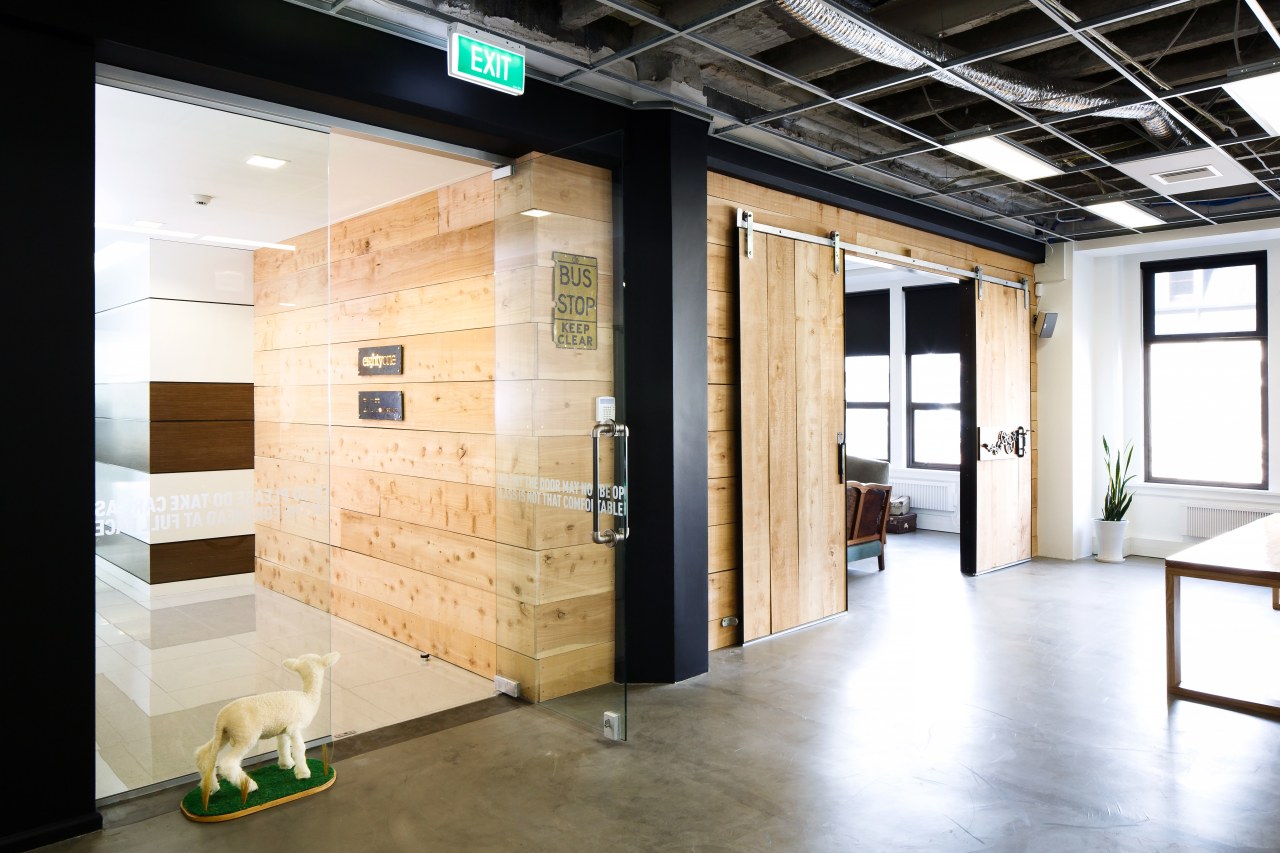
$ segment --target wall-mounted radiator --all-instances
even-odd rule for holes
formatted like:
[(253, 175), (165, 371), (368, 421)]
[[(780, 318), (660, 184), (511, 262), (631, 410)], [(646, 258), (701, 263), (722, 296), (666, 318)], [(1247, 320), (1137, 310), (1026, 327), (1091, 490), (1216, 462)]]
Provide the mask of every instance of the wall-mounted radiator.
[(1184, 530), (1185, 535), (1200, 538), (1208, 538), (1221, 534), (1273, 513), (1267, 511), (1263, 511), (1194, 506), (1187, 506)]
[(931, 483), (891, 481), (893, 497), (909, 496), (911, 510), (928, 510), (944, 512), (954, 511), (953, 485), (945, 483)]

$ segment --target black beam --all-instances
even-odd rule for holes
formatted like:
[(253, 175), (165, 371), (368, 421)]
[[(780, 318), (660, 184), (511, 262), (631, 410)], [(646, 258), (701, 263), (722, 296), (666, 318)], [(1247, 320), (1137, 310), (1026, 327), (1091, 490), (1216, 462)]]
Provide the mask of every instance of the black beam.
[(707, 125), (698, 119), (670, 111), (633, 113), (627, 132), (627, 160), (624, 173), (624, 214), (625, 286), (624, 291), (626, 420), (632, 427), (630, 501), (634, 534), (626, 548), (626, 679), (632, 682), (674, 682), (708, 671), (707, 530), (707, 378), (706, 167)]

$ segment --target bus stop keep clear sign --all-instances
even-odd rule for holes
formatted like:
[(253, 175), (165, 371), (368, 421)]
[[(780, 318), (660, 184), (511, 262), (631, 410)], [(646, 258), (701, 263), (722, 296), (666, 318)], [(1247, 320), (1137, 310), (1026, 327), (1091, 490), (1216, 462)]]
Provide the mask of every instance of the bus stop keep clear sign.
[(599, 291), (597, 258), (558, 252), (553, 252), (553, 335), (556, 348), (596, 350), (598, 345), (597, 316)]

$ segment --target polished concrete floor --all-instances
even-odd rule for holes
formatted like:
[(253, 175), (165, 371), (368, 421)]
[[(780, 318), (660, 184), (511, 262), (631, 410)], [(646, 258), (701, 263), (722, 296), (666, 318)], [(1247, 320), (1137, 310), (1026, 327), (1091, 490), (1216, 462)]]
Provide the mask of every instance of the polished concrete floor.
[[(182, 790), (149, 795), (151, 810), (119, 804), (104, 810), (107, 829), (46, 848), (61, 851), (279, 850), (444, 851), (1196, 851), (1280, 851), (1280, 721), (1165, 697), (1162, 575), (1160, 561), (1133, 557), (1123, 564), (1040, 560), (975, 579), (958, 574), (954, 536), (922, 531), (891, 539), (886, 572), (877, 573), (874, 559), (850, 565), (848, 614), (772, 639), (712, 653), (709, 673), (675, 685), (640, 685), (629, 692), (629, 741), (614, 743), (539, 707), (496, 696), (422, 734), (337, 754), (338, 782), (326, 793), (219, 825), (188, 823), (176, 809)], [(1186, 665), (1224, 672), (1223, 660), (1240, 662), (1236, 672), (1271, 690), (1279, 678), (1280, 614), (1270, 608), (1269, 590), (1189, 581), (1184, 584)]]

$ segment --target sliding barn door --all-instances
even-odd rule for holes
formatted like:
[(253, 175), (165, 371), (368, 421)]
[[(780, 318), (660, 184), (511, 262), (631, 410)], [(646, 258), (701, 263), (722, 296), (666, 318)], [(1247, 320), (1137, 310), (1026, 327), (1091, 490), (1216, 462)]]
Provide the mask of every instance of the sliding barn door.
[(990, 283), (965, 286), (965, 312), (973, 311), (964, 321), (964, 355), (962, 359), (962, 470), (962, 510), (961, 569), (967, 574), (978, 574), (1028, 560), (1031, 556), (1031, 493), (1030, 318), (1024, 290)]
[(740, 231), (739, 273), (744, 640), (754, 639), (845, 611), (844, 489), (840, 480), (837, 434), (843, 430), (843, 283), (834, 265), (833, 247), (756, 232), (749, 258), (745, 233)]

